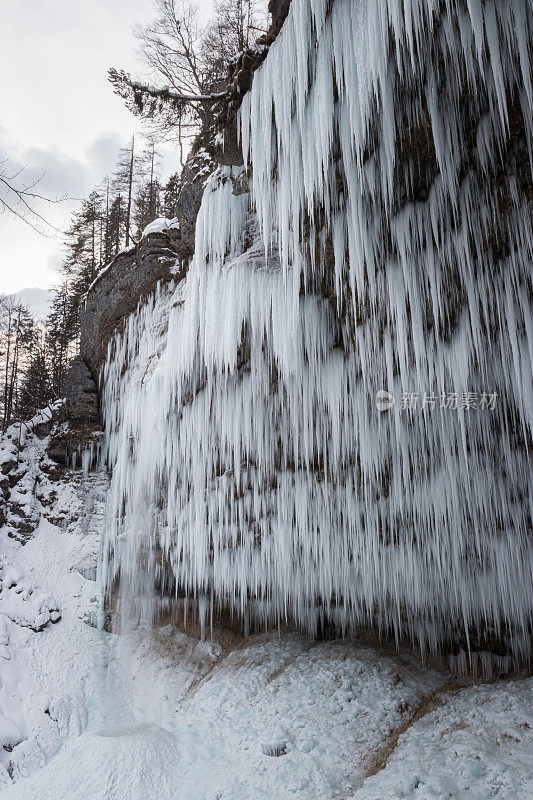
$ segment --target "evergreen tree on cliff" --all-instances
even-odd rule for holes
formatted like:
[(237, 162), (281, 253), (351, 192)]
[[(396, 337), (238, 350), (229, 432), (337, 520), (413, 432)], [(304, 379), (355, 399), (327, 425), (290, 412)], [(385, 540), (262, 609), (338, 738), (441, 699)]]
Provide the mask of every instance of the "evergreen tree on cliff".
[(143, 178), (143, 182), (135, 198), (134, 220), (137, 228), (137, 237), (140, 238), (145, 227), (159, 216), (161, 208), (161, 186), (159, 180), (159, 174), (161, 159), (157, 147), (158, 140), (154, 133), (148, 133), (146, 137), (145, 145), (139, 157), (139, 168)]
[(174, 173), (168, 180), (163, 189), (162, 210), (162, 214), (168, 218), (172, 218), (176, 215), (176, 211), (180, 190), (181, 182), (179, 173)]
[(135, 137), (133, 135), (130, 144), (126, 147), (120, 150), (119, 160), (116, 168), (113, 183), (113, 188), (120, 194), (122, 193), (126, 199), (124, 227), (125, 225), (125, 246), (128, 247), (130, 243), (132, 223), (133, 200), (135, 185), (137, 181), (135, 141)]
[(120, 250), (122, 241), (124, 240), (127, 228), (127, 208), (124, 196), (119, 192), (115, 197), (110, 207), (107, 230), (106, 244), (105, 248), (106, 252), (105, 264), (109, 263), (117, 254)]
[(46, 322), (46, 339), (48, 352), (49, 372), (52, 395), (59, 398), (62, 393), (64, 375), (68, 359), (72, 355), (79, 333), (79, 316), (78, 309), (79, 297), (76, 292), (72, 291), (66, 279), (54, 293), (50, 312)]

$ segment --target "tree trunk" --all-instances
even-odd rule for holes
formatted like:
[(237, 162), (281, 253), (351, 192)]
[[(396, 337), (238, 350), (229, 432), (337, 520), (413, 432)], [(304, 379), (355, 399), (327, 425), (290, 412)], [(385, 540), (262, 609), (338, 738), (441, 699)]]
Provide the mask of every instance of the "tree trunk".
[(129, 245), (130, 237), (130, 221), (131, 215), (132, 193), (133, 178), (134, 156), (134, 137), (132, 137), (131, 155), (130, 162), (129, 174), (128, 193), (128, 201), (126, 217), (126, 247), (130, 246)]

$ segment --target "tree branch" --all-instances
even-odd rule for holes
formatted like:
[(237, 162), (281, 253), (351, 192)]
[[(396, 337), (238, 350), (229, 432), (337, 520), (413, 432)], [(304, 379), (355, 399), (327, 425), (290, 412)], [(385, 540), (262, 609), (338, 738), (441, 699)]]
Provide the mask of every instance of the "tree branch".
[(158, 88), (132, 80), (129, 74), (123, 71), (118, 71), (111, 67), (108, 72), (110, 81), (114, 87), (117, 94), (124, 97), (125, 86), (128, 87), (134, 95), (134, 100), (136, 95), (147, 95), (151, 97), (175, 103), (204, 102), (215, 102), (224, 98), (228, 95), (227, 91), (202, 94), (185, 94), (177, 91), (168, 86)]
[[(17, 185), (16, 179), (19, 178), (25, 167), (22, 167), (8, 176), (5, 167), (10, 159), (6, 158), (0, 161), (0, 188), (4, 188), (8, 192), (3, 197), (0, 192), (0, 212), (7, 211), (23, 221), (40, 234), (46, 236), (36, 225), (31, 222), (29, 218), (41, 221), (48, 227), (58, 232), (56, 227), (35, 209), (32, 201), (41, 201), (51, 204), (56, 204), (69, 199), (66, 194), (62, 197), (54, 198), (47, 197), (35, 191), (35, 187), (43, 180), (44, 173), (30, 183)], [(17, 210), (14, 203), (18, 203), (22, 208)]]

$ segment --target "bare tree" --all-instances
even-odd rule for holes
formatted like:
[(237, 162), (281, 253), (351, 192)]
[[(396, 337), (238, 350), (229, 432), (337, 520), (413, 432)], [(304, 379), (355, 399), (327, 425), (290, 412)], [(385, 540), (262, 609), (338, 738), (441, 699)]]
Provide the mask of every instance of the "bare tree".
[(201, 43), (201, 56), (208, 72), (218, 79), (224, 79), (227, 74), (228, 68), (235, 56), (249, 48), (255, 38), (257, 31), (266, 32), (257, 25), (266, 25), (266, 14), (263, 3), (258, 0), (215, 0), (213, 4), (214, 16), (207, 28)]
[(130, 243), (131, 229), (132, 205), (132, 194), (136, 176), (135, 169), (136, 158), (135, 155), (135, 137), (133, 135), (130, 143), (126, 148), (121, 149), (113, 183), (114, 189), (119, 192), (125, 192), (127, 199), (125, 229), (126, 227), (126, 239), (125, 246), (128, 247)]
[(251, 30), (257, 27), (257, 4), (261, 0), (219, 0), (214, 7), (215, 16), (208, 26), (203, 25), (196, 5), (187, 0), (155, 0), (157, 18), (148, 25), (136, 27), (135, 33), (140, 45), (141, 59), (150, 72), (163, 85), (159, 86), (133, 80), (127, 72), (109, 69), (109, 78), (117, 94), (124, 98), (131, 111), (148, 119), (166, 136), (171, 132), (177, 138), (196, 134), (200, 125), (208, 124), (213, 114), (213, 106), (227, 96), (226, 77), (227, 63), (249, 44)]
[(37, 209), (40, 203), (55, 204), (68, 199), (66, 194), (61, 197), (51, 198), (43, 195), (37, 190), (45, 174), (27, 183), (24, 179), (24, 173), (25, 167), (10, 169), (10, 158), (2, 158), (0, 162), (0, 213), (8, 212), (20, 219), (41, 234), (45, 234), (42, 227), (57, 230)]
[(5, 431), (12, 420), (14, 408), (16, 403), (18, 385), (21, 372), (21, 366), (35, 344), (36, 334), (34, 323), (26, 307), (13, 297), (0, 297), (0, 353), (2, 377), (2, 431)]

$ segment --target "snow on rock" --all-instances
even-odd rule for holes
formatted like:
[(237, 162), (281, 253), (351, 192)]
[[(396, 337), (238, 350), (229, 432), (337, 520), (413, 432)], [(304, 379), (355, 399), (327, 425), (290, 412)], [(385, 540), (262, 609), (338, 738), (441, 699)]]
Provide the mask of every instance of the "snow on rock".
[(6, 555), (2, 554), (0, 558), (0, 613), (18, 625), (30, 628), (35, 631), (40, 631), (50, 622), (56, 622), (60, 619), (59, 606), (53, 597), (34, 590), (30, 575), (22, 571), (20, 566), (9, 565)]
[(171, 219), (163, 218), (157, 218), (147, 225), (143, 230), (141, 238), (151, 234), (163, 232), (169, 229), (179, 229), (179, 220), (176, 218)]

